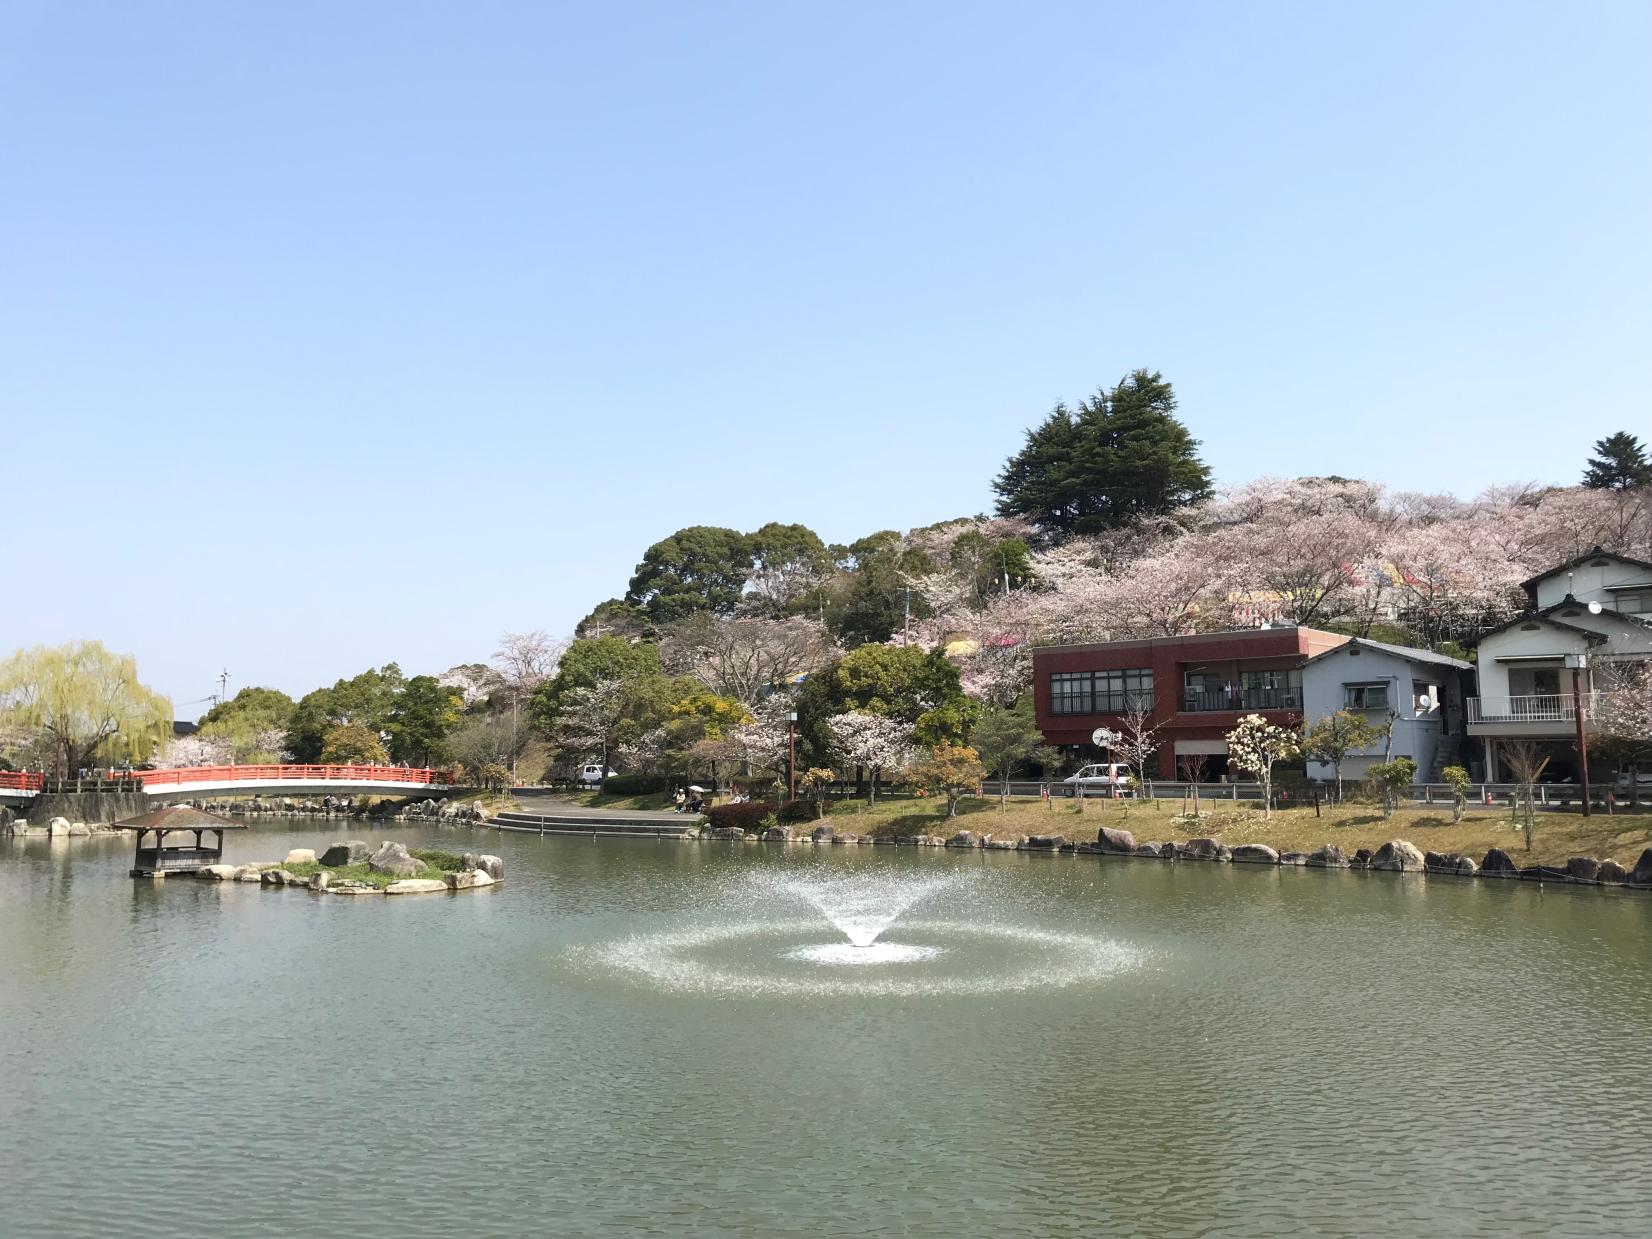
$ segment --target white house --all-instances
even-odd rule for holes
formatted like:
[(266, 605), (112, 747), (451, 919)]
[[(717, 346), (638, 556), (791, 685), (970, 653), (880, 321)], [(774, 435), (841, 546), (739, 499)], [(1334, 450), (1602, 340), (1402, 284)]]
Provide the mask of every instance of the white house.
[[(1470, 663), (1433, 652), (1354, 637), (1345, 644), (1307, 659), (1302, 670), (1304, 717), (1309, 728), (1320, 718), (1345, 710), (1362, 715), (1375, 727), (1392, 729), (1390, 734), (1349, 756), (1342, 765), (1344, 779), (1362, 779), (1370, 767), (1388, 757), (1409, 757), (1417, 762), (1419, 781), (1438, 781), (1441, 768), (1459, 761), (1459, 749), (1464, 732), (1465, 679), (1473, 669)], [(1334, 772), (1328, 763), (1308, 762), (1307, 771), (1311, 778), (1331, 779)]]
[(1478, 695), (1468, 700), (1468, 732), (1485, 742), (1485, 779), (1499, 781), (1512, 776), (1500, 751), (1505, 740), (1534, 741), (1550, 760), (1549, 776), (1563, 779), (1577, 777), (1577, 706), (1583, 705), (1586, 728), (1589, 704), (1598, 684), (1597, 670), (1607, 662), (1652, 660), (1652, 565), (1596, 549), (1525, 582), (1531, 609), (1478, 639)]

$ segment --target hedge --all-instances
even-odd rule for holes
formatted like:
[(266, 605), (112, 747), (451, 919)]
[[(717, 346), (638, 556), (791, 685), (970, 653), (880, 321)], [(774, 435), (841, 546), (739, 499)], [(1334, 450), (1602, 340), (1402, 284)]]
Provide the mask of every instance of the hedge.
[(792, 799), (780, 804), (777, 813), (778, 821), (783, 824), (791, 824), (816, 821), (821, 815), (816, 801), (812, 799)]

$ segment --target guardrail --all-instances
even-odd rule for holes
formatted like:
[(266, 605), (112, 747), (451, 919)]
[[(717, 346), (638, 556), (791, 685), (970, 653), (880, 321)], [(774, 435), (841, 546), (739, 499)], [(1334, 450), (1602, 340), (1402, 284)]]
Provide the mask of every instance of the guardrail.
[(45, 780), (44, 774), (40, 773), (0, 771), (0, 790), (27, 791), (39, 791), (43, 789)]

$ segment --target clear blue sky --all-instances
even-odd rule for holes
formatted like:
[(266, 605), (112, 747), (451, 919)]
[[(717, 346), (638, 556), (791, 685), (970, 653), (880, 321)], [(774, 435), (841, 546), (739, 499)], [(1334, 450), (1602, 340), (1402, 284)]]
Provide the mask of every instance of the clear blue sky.
[(1613, 430), (1652, 431), (1652, 5), (1620, 4), (1023, 4), (75, 3), (5, 0), (0, 5), (0, 412), (9, 585), (0, 604), (0, 648), (90, 635), (138, 656), (144, 676), (193, 715), (217, 672), (298, 692), (392, 658), (412, 674), (487, 656), (505, 629), (568, 629), (595, 602), (620, 591), (643, 548), (680, 525), (804, 521), (832, 541), (988, 509), (990, 479), (1032, 421), (1141, 365), (1163, 370), (1220, 481), (1328, 471), (1461, 494), (1509, 480), (1574, 481), (1592, 440)]

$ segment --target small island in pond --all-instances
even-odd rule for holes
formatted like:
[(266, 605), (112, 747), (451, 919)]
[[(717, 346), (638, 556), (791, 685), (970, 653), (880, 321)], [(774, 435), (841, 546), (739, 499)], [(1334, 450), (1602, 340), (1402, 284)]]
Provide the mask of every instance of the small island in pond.
[(263, 887), (300, 886), (319, 893), (355, 895), (440, 893), (483, 889), (499, 885), (503, 879), (503, 861), (495, 855), (408, 848), (395, 841), (383, 841), (376, 849), (362, 840), (337, 841), (319, 855), (312, 849), (294, 849), (280, 862), (235, 865), (223, 864), (204, 866), (196, 875), (207, 880), (255, 883)]

